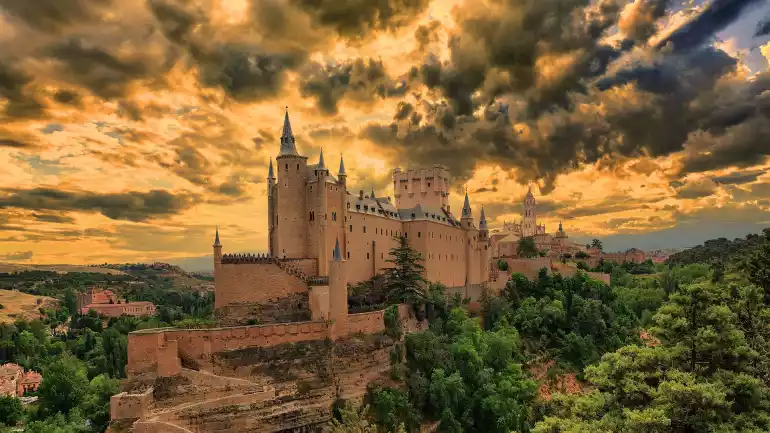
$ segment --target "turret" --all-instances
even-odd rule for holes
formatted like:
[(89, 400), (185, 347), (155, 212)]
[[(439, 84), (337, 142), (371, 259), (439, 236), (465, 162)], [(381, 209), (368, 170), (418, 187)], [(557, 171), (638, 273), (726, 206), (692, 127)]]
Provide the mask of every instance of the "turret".
[(221, 244), (217, 226), (215, 234), (215, 239), (213, 245), (212, 244), (214, 255), (214, 268), (216, 273), (217, 268), (221, 265), (222, 255), (222, 244)]
[(342, 155), (340, 157), (340, 162), (338, 174), (338, 178), (341, 184), (344, 185), (346, 184), (346, 177), (347, 177), (345, 169), (344, 162)]
[(339, 239), (337, 239), (333, 252), (333, 259), (328, 263), (329, 269), (329, 307), (330, 333), (330, 338), (334, 340), (348, 335), (348, 302), (346, 261), (341, 252)]
[(308, 236), (317, 236), (315, 245), (316, 247), (315, 256), (318, 260), (318, 276), (326, 276), (328, 267), (327, 236), (328, 218), (328, 192), (327, 181), (329, 172), (325, 164), (322, 148), (319, 155), (319, 160), (314, 172), (317, 180), (317, 184), (315, 202), (315, 217), (313, 222), (316, 227), (310, 229)]
[(482, 206), (479, 225), (479, 230), (482, 231), (487, 231), (488, 233), (488, 226), (485, 214), (484, 207)]
[(466, 189), (463, 208), (461, 214), (461, 223), (464, 228), (468, 229), (473, 227), (473, 219), (471, 207), (469, 201), (469, 197)]

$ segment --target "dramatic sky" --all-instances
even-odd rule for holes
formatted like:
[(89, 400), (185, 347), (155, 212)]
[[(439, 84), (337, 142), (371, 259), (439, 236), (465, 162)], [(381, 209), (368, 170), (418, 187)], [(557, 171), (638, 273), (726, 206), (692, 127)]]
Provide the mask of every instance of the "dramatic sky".
[(170, 259), (210, 254), (214, 228), (218, 223), (226, 251), (265, 251), (266, 242), (266, 177), (269, 158), (277, 154), (284, 107), (288, 105), (300, 152), (315, 162), (322, 146), (329, 165), (336, 169), (342, 152), (352, 187), (391, 196), (390, 168), (442, 163), (455, 174), (452, 202), (457, 210), (466, 186), (477, 216), (483, 203), (493, 227), (519, 217), (522, 198), (531, 184), (540, 204), (540, 218), (552, 231), (561, 219), (570, 235), (580, 240), (600, 236), (610, 248), (687, 246), (712, 237), (742, 235), (770, 224), (770, 0), (663, 1), (645, 0), (0, 0), (0, 261), (27, 263), (96, 263)]

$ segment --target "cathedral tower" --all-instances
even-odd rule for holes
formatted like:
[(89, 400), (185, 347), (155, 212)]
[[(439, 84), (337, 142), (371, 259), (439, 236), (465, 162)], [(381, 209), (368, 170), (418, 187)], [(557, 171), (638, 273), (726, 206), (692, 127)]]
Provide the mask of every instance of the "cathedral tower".
[(530, 187), (525, 198), (524, 205), (524, 216), (521, 229), (523, 237), (529, 237), (534, 236), (537, 232), (536, 207), (536, 201), (532, 193), (531, 189)]
[(278, 176), (277, 183), (276, 218), (274, 223), (276, 236), (273, 254), (279, 258), (303, 258), (308, 257), (307, 245), (308, 235), (306, 196), (306, 187), (308, 179), (307, 158), (298, 154), (287, 110), (285, 116), (282, 134), (280, 140), (280, 154), (276, 159)]
[(216, 229), (215, 239), (212, 246), (214, 255), (214, 268), (215, 276), (218, 269), (221, 264), (222, 258), (222, 245), (219, 238), (218, 227)]

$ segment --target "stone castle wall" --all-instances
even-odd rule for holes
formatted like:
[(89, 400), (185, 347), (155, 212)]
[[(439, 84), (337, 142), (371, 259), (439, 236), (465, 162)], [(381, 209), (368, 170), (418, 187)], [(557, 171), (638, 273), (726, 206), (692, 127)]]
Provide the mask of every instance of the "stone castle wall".
[(112, 396), (110, 400), (110, 415), (112, 419), (139, 419), (150, 410), (153, 402), (153, 388), (149, 388), (143, 392), (136, 394), (130, 394), (123, 392)]
[[(258, 304), (267, 303), (294, 294), (307, 292), (307, 286), (302, 280), (295, 276), (287, 273), (275, 264), (271, 263), (240, 263), (238, 264), (220, 264), (216, 270), (216, 289), (215, 308), (219, 309), (228, 305), (233, 305), (252, 303)], [(307, 263), (303, 261), (302, 266), (307, 267)]]
[(159, 359), (168, 357), (170, 353), (167, 349), (172, 341), (178, 346), (178, 352), (194, 359), (206, 360), (213, 353), (235, 350), (251, 347), (267, 347), (289, 342), (321, 340), (328, 338), (328, 324), (324, 322), (296, 322), (276, 324), (203, 329), (189, 329), (163, 328), (131, 332), (128, 337), (128, 358), (127, 371), (131, 374), (138, 374), (163, 368), (168, 364), (159, 363)]
[(350, 334), (361, 333), (368, 334), (372, 334), (384, 331), (385, 329), (384, 314), (384, 310), (369, 312), (348, 315), (348, 325)]

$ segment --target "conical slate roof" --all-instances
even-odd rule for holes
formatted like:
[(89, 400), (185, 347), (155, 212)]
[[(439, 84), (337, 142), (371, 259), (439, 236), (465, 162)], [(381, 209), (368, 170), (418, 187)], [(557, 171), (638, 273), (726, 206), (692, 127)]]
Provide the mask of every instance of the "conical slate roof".
[(339, 243), (339, 240), (337, 237), (335, 247), (333, 253), (333, 260), (336, 261), (342, 261), (341, 254)]
[(216, 247), (221, 246), (218, 230), (218, 225), (216, 229), (215, 240), (213, 246)]
[(323, 149), (321, 148), (319, 157), (319, 161), (316, 168), (319, 169), (326, 169), (323, 154)]
[(282, 134), (280, 140), (281, 145), (280, 150), (280, 155), (298, 155), (295, 143), (295, 139), (293, 135), (288, 113), (288, 108), (287, 106), (284, 122)]
[(340, 160), (340, 164), (339, 168), (338, 175), (346, 175), (345, 169), (344, 162), (342, 155), (341, 154)]
[(482, 230), (486, 230), (488, 229), (487, 222), (485, 215), (484, 207), (482, 206), (479, 224), (479, 229)]
[(273, 166), (273, 162), (272, 158), (270, 158), (269, 171), (268, 175), (268, 179), (275, 179)]
[(470, 217), (471, 215), (471, 209), (469, 201), (469, 197), (467, 192), (466, 190), (464, 204), (462, 211), (462, 217)]

